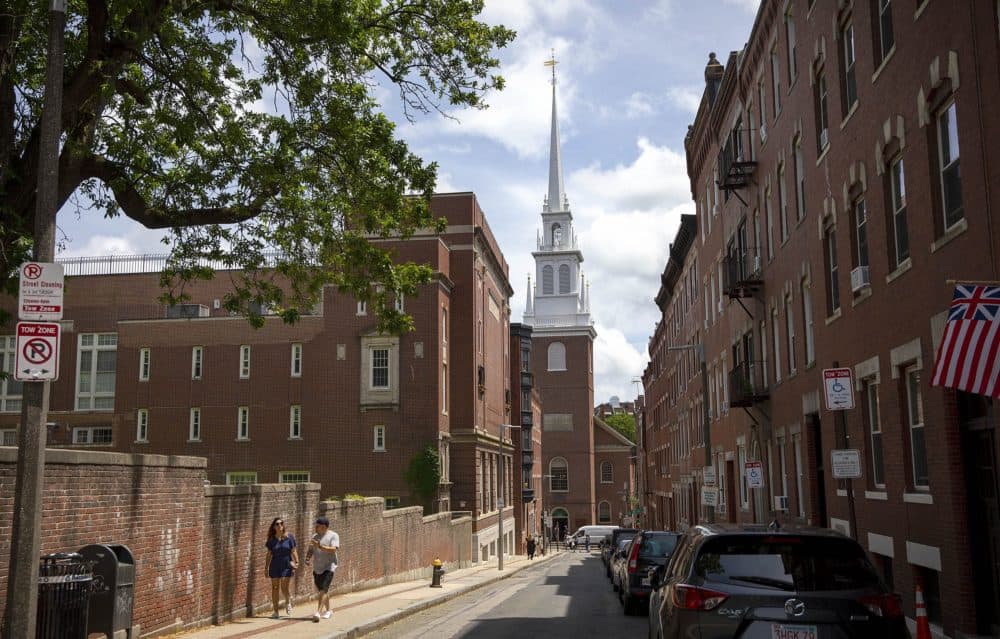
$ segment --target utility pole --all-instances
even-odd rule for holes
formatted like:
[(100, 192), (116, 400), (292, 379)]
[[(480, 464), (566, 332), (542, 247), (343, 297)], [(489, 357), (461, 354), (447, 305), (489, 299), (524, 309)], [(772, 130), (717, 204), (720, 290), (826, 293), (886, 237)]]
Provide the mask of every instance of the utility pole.
[[(18, 443), (18, 457), (10, 557), (10, 578), (8, 582), (6, 608), (8, 619), (6, 639), (21, 639), (35, 636), (37, 606), (38, 566), (45, 459), (46, 429), (50, 385), (49, 381), (26, 381), (23, 387), (22, 418)], [(44, 95), (40, 126), (38, 174), (34, 232), (34, 258), (38, 263), (54, 261), (56, 219), (58, 196), (58, 170), (63, 80), (64, 36), (66, 17), (66, 0), (50, 0), (48, 54)]]

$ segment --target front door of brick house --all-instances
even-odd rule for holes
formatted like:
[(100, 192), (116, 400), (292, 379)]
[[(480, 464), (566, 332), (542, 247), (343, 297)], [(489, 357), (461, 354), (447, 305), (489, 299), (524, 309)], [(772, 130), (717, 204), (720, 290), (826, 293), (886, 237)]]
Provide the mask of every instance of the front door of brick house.
[(977, 632), (1000, 638), (1000, 484), (997, 471), (998, 447), (996, 408), (995, 403), (987, 397), (958, 392), (963, 454), (965, 462), (968, 501), (970, 544), (972, 556), (977, 622)]

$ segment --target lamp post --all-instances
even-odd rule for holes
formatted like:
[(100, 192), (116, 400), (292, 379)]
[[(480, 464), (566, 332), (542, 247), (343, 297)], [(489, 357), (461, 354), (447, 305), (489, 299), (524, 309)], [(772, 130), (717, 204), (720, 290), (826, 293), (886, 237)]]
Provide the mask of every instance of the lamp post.
[(515, 429), (521, 429), (520, 425), (507, 424), (499, 423), (498, 448), (498, 474), (497, 472), (498, 483), (498, 570), (503, 571), (504, 540), (503, 521), (503, 510), (506, 505), (503, 498), (504, 482), (503, 444), (504, 432), (506, 428)]
[[(695, 350), (699, 359), (703, 400), (703, 434), (705, 454), (705, 466), (712, 466), (712, 460), (710, 432), (711, 428), (708, 398), (708, 378), (705, 352), (703, 343), (697, 343), (668, 347), (667, 351)], [(714, 505), (707, 505), (706, 510), (706, 517), (709, 523), (714, 523)]]

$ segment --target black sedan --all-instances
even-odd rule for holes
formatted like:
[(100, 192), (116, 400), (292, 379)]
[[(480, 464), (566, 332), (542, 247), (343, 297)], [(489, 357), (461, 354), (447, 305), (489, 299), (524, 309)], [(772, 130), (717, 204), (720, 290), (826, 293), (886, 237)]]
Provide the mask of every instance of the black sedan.
[(647, 606), (651, 589), (650, 568), (666, 564), (673, 552), (679, 537), (679, 533), (664, 531), (642, 531), (633, 540), (628, 548), (626, 558), (617, 565), (618, 573), (619, 596), (626, 615), (636, 614)]

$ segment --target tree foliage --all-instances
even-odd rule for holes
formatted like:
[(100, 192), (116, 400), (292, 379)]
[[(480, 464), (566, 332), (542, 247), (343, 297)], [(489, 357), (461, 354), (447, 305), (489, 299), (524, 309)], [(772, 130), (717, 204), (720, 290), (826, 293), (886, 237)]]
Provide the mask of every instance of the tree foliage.
[(439, 454), (435, 445), (429, 444), (412, 459), (405, 475), (405, 479), (411, 491), (423, 504), (428, 509), (438, 490), (441, 474)]
[(636, 440), (636, 423), (635, 416), (630, 413), (616, 413), (602, 418), (603, 421), (634, 443)]
[[(436, 166), (415, 156), (401, 140), (373, 97), (377, 86), (395, 87), (407, 118), (442, 109), (447, 104), (484, 109), (484, 93), (504, 87), (493, 52), (513, 40), (513, 31), (477, 21), (483, 0), (70, 0), (68, 5), (58, 202), (77, 202), (77, 215), (125, 216), (150, 229), (163, 229), (171, 257), (162, 278), (167, 303), (184, 299), (185, 283), (212, 277), (216, 267), (241, 270), (225, 307), (248, 314), (252, 302), (277, 307), (287, 322), (313, 306), (325, 284), (375, 304), (384, 330), (406, 330), (409, 320), (392, 309), (393, 292), (411, 293), (432, 275), (425, 266), (396, 263), (373, 239), (410, 235), (417, 229), (437, 226), (427, 206), (435, 184)], [(40, 118), (47, 46), (48, 2), (9, 0), (0, 14), (0, 282), (10, 289), (15, 267), (31, 254), (35, 209)]]

